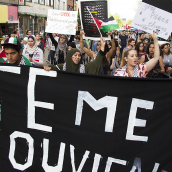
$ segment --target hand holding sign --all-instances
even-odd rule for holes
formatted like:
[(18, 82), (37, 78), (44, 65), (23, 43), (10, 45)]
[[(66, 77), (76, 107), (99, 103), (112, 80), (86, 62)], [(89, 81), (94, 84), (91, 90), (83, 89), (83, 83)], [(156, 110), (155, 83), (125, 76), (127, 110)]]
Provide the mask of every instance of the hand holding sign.
[(157, 41), (158, 41), (158, 37), (155, 33), (155, 31), (153, 31), (153, 35), (152, 35), (154, 42)]
[(84, 33), (85, 36), (85, 33), (82, 28), (80, 31), (80, 35), (81, 37)]
[(166, 11), (160, 9), (156, 7), (143, 2), (142, 1), (139, 8), (131, 25), (131, 26), (136, 28), (139, 29), (143, 30), (149, 33), (152, 33), (152, 31), (156, 31), (156, 34), (160, 37), (165, 38), (163, 39), (168, 39), (169, 36), (172, 30), (171, 31), (172, 22), (171, 17), (172, 19), (172, 14)]

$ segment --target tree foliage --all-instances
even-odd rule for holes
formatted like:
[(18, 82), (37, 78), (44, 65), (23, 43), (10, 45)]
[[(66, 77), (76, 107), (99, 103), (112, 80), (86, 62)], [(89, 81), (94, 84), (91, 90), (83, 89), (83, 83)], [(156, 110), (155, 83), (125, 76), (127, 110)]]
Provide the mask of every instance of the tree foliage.
[(133, 9), (136, 11), (137, 11), (142, 1), (143, 0), (138, 0), (138, 1), (135, 8)]
[(128, 24), (126, 25), (131, 25), (131, 24), (133, 20), (132, 19), (128, 19), (125, 23), (125, 25)]
[(110, 14), (111, 17), (112, 15), (118, 24), (120, 28), (124, 26), (123, 20), (121, 18), (118, 14)]

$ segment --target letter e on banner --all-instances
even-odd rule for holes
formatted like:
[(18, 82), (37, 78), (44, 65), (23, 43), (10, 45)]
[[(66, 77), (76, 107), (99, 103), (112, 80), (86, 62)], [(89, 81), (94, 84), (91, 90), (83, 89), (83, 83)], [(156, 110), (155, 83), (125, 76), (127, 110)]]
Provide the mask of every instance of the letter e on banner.
[(50, 103), (41, 102), (39, 101), (35, 101), (35, 89), (36, 75), (40, 75), (44, 76), (55, 77), (57, 76), (57, 72), (56, 71), (52, 71), (48, 72), (42, 69), (32, 68), (31, 66), (29, 75), (28, 90), (28, 120), (27, 127), (33, 129), (40, 130), (48, 132), (52, 132), (52, 127), (35, 123), (35, 107), (37, 107), (49, 109), (54, 110), (54, 104)]
[(140, 127), (145, 127), (146, 125), (146, 120), (137, 119), (136, 117), (137, 111), (138, 106), (140, 108), (142, 108), (152, 110), (153, 108), (154, 102), (150, 101), (142, 100), (134, 98), (132, 100), (130, 112), (129, 116), (127, 132), (126, 136), (126, 140), (141, 141), (147, 142), (148, 141), (148, 137), (146, 136), (139, 136), (133, 135), (134, 131), (134, 128), (135, 126)]

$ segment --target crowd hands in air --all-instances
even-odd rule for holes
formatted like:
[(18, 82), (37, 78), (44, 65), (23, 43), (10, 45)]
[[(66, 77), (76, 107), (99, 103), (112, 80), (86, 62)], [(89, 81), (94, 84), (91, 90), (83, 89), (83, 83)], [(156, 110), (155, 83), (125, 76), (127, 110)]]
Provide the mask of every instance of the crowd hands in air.
[[(12, 34), (10, 38), (9, 35), (5, 35), (1, 43), (2, 49), (4, 50), (6, 57), (6, 61), (4, 58), (0, 58), (0, 62), (21, 65), (39, 66), (44, 68), (45, 71), (58, 70), (81, 73), (117, 76), (125, 77), (154, 78), (171, 78), (172, 68), (172, 55), (170, 51), (170, 44), (164, 44), (159, 46), (157, 37), (155, 31), (153, 34), (139, 33), (137, 37), (136, 32), (122, 30), (121, 32), (117, 31), (112, 31), (107, 33), (110, 37), (111, 40), (106, 41), (101, 35), (99, 40), (91, 40), (83, 39), (84, 29), (79, 30), (75, 35), (68, 36), (63, 34), (47, 33), (43, 36), (42, 32), (38, 33), (32, 34), (31, 30), (27, 30), (27, 36), (22, 40), (20, 40), (18, 33)], [(45, 56), (45, 48), (48, 52), (48, 57)], [(44, 62), (46, 58), (46, 65)]]

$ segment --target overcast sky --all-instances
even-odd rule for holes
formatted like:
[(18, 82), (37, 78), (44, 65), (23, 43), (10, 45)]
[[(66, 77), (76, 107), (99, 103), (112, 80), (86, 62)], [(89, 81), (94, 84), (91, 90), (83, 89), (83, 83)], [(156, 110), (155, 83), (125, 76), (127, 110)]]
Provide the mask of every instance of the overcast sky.
[(138, 0), (110, 0), (110, 11), (112, 14), (116, 14), (116, 13), (120, 15), (122, 17), (120, 18), (133, 19), (136, 13), (136, 11), (134, 10), (137, 6), (137, 4)]

